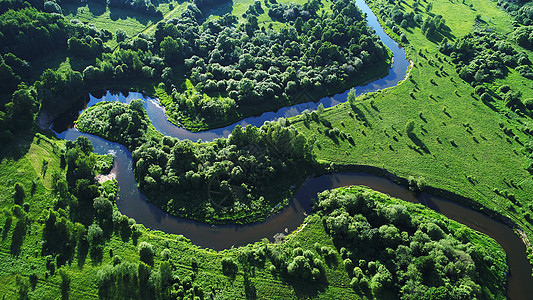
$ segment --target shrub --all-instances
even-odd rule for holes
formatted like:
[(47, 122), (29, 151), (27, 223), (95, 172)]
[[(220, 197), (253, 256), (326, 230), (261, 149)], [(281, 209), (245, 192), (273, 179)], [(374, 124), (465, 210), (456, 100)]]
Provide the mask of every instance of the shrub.
[(171, 251), (167, 248), (165, 248), (165, 249), (161, 251), (160, 255), (162, 260), (166, 260), (165, 261), (169, 259), (171, 254)]
[(238, 269), (238, 266), (234, 259), (231, 257), (226, 257), (221, 260), (222, 267), (222, 273), (228, 276), (233, 276), (237, 273)]
[(481, 96), (481, 100), (485, 103), (490, 102), (492, 98), (489, 94), (485, 92), (485, 94), (484, 92)]
[(153, 266), (154, 262), (154, 252), (152, 244), (145, 242), (141, 242), (138, 247), (140, 258), (140, 260), (148, 265)]

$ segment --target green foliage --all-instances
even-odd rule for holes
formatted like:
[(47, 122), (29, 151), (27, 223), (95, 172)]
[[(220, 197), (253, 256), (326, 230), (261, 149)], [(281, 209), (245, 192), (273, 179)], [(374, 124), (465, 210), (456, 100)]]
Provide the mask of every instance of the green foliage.
[(153, 266), (154, 262), (154, 251), (153, 246), (149, 243), (145, 242), (141, 242), (138, 247), (140, 260), (150, 266)]
[(475, 31), (457, 40), (454, 45), (448, 44), (446, 48), (441, 47), (441, 52), (451, 56), (453, 62), (457, 64), (456, 68), (459, 72), (460, 77), (469, 83), (476, 84), (487, 82), (491, 82), (498, 78), (504, 78), (507, 74), (509, 68), (516, 68), (522, 76), (528, 78), (532, 72), (527, 64), (531, 63), (524, 52), (519, 52), (512, 47), (512, 44), (507, 41), (500, 35), (489, 30), (475, 30)]
[(141, 100), (134, 100), (131, 105), (126, 105), (116, 102), (102, 102), (84, 111), (77, 121), (77, 125), (80, 130), (86, 132), (100, 135), (109, 140), (118, 142), (125, 145), (131, 150), (139, 146), (148, 142), (152, 136), (159, 136), (160, 134), (155, 132), (152, 125), (149, 122), (142, 106)]
[[(171, 213), (185, 217), (214, 223), (237, 222), (250, 222), (260, 219), (282, 205), (289, 194), (290, 186), (303, 180), (316, 166), (311, 151), (311, 143), (293, 129), (277, 123), (268, 123), (259, 128), (249, 126), (244, 129), (238, 125), (228, 139), (220, 139), (207, 145), (198, 145), (186, 140), (181, 141), (168, 137), (161, 138), (159, 134), (155, 132), (139, 102), (132, 101), (131, 106), (115, 102), (103, 102), (88, 109), (80, 116), (77, 125), (80, 130), (100, 135), (107, 139), (125, 144), (132, 152), (135, 175), (142, 190), (154, 204)], [(69, 152), (67, 152), (67, 161), (71, 161)]]
[[(482, 297), (496, 298), (504, 296), (505, 284), (495, 279), (504, 277), (503, 264), (496, 264), (497, 259), (502, 259), (497, 252), (492, 252), (475, 245), (471, 239), (486, 238), (469, 230), (465, 226), (457, 224), (426, 210), (423, 206), (406, 203), (372, 191), (363, 187), (351, 187), (319, 193), (316, 209), (321, 216), (326, 230), (334, 239), (335, 244), (349, 250), (350, 255), (344, 261), (345, 267), (350, 270), (353, 266), (352, 261), (368, 261), (368, 266), (363, 263), (353, 269), (351, 286), (360, 293), (366, 293), (367, 286), (373, 296), (380, 299), (389, 298), (395, 295), (406, 298), (432, 294), (438, 293), (445, 298), (449, 298), (458, 293), (465, 293), (467, 298)], [(458, 237), (459, 230), (469, 231), (468, 237)], [(482, 295), (481, 284), (486, 288)], [(492, 283), (487, 286), (488, 279)]]
[[(302, 5), (293, 3), (287, 4), (273, 4), (267, 12), (271, 19), (290, 25), (278, 31), (261, 27), (251, 11), (244, 23), (239, 25), (236, 17), (228, 14), (216, 19), (211, 19), (200, 25), (192, 8), (187, 8), (180, 19), (175, 21), (176, 25), (159, 23), (155, 33), (155, 44), (171, 71), (184, 64), (188, 81), (178, 84), (169, 76), (163, 76), (166, 92), (172, 99), (163, 103), (171, 120), (196, 130), (229, 124), (244, 116), (284, 106), (290, 103), (316, 100), (324, 96), (342, 91), (382, 71), (389, 56), (388, 52), (366, 25), (361, 13), (353, 1), (343, 0), (331, 6), (332, 14), (324, 14), (320, 18), (318, 11), (322, 5), (318, 0)], [(253, 11), (261, 9), (259, 5), (255, 4)], [(296, 20), (295, 27), (288, 24)], [(243, 49), (238, 53), (232, 49)], [(308, 92), (302, 95), (301, 90)], [(191, 37), (188, 32), (194, 32)]]
[(230, 257), (226, 257), (221, 260), (222, 268), (222, 272), (227, 276), (235, 276), (238, 270), (238, 266), (234, 259)]

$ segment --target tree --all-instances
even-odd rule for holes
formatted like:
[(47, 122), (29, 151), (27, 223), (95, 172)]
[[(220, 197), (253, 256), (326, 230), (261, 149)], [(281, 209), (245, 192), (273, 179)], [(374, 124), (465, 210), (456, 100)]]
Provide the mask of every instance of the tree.
[(74, 142), (76, 146), (78, 146), (85, 155), (88, 155), (94, 151), (94, 148), (92, 144), (88, 138), (84, 136), (80, 136)]
[(2, 90), (6, 90), (11, 91), (15, 89), (17, 85), (20, 81), (20, 79), (13, 71), (11, 67), (3, 62), (1, 63), (0, 64), (0, 87)]
[(351, 106), (355, 106), (356, 96), (356, 92), (355, 88), (352, 88), (348, 93), (347, 98), (348, 102)]
[(87, 238), (91, 246), (99, 245), (104, 242), (103, 241), (103, 232), (99, 225), (95, 224), (91, 224), (88, 229)]
[(46, 1), (44, 4), (44, 11), (50, 13), (57, 13), (61, 14), (62, 13), (62, 9), (61, 8), (56, 2), (50, 1)]
[(38, 104), (33, 93), (25, 84), (21, 84), (18, 90), (13, 93), (12, 100), (13, 105), (12, 108), (12, 119), (14, 122), (14, 127), (22, 129), (31, 126), (33, 123), (34, 115), (38, 110)]
[(163, 40), (160, 45), (160, 49), (161, 53), (165, 60), (169, 63), (177, 63), (182, 59), (183, 45), (182, 41), (179, 39), (174, 39), (168, 36), (163, 39)]
[(154, 253), (153, 246), (149, 243), (145, 242), (141, 242), (138, 247), (140, 258), (140, 260), (148, 265), (153, 266), (154, 262)]
[(126, 32), (123, 30), (119, 28), (119, 30), (118, 28), (115, 35), (117, 43), (120, 43), (124, 41), (128, 38)]

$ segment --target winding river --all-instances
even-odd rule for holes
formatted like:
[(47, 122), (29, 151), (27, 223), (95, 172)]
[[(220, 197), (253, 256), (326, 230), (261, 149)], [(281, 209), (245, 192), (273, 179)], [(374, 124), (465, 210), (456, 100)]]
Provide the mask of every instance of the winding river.
[[(264, 222), (245, 225), (210, 225), (171, 216), (148, 202), (143, 194), (138, 190), (132, 169), (131, 153), (123, 146), (89, 134), (82, 133), (73, 128), (68, 128), (81, 112), (76, 111), (58, 118), (52, 126), (60, 139), (74, 140), (80, 136), (86, 136), (93, 144), (96, 152), (100, 154), (112, 153), (115, 157), (115, 164), (111, 172), (115, 174), (119, 188), (117, 206), (121, 212), (149, 228), (175, 234), (180, 234), (190, 239), (193, 244), (217, 250), (225, 249), (258, 241), (264, 238), (271, 239), (278, 233), (285, 234), (296, 229), (311, 211), (311, 201), (319, 191), (350, 185), (364, 185), (376, 190), (407, 201), (421, 203), (441, 213), (474, 229), (487, 234), (499, 242), (506, 251), (510, 272), (508, 280), (508, 298), (513, 299), (527, 299), (527, 295), (533, 295), (533, 279), (531, 275), (531, 267), (526, 257), (525, 246), (511, 228), (483, 214), (453, 202), (424, 193), (417, 197), (412, 192), (388, 179), (364, 173), (334, 173), (308, 179), (295, 194), (293, 200), (288, 207), (269, 217)], [(182, 139), (209, 141), (228, 136), (236, 124), (260, 126), (266, 121), (297, 115), (306, 110), (314, 110), (321, 104), (325, 107), (330, 107), (347, 100), (347, 92), (322, 99), (318, 102), (304, 103), (255, 116), (247, 118), (227, 127), (196, 133), (175, 126), (168, 121), (157, 100), (146, 97), (140, 93), (112, 93), (108, 91), (100, 97), (89, 96), (88, 107), (102, 101), (117, 101), (128, 103), (134, 99), (145, 99), (144, 107), (151, 121), (157, 130), (164, 134)], [(404, 50), (383, 31), (376, 17), (363, 0), (356, 0), (357, 4), (367, 16), (368, 23), (388, 48), (392, 50), (394, 58), (391, 70), (387, 76), (363, 86), (356, 87), (358, 95), (394, 86), (404, 79), (409, 66)]]

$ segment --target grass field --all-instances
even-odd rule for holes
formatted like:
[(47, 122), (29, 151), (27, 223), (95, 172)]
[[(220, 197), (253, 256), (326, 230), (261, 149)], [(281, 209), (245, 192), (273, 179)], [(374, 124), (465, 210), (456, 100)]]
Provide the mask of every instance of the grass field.
[[(352, 135), (355, 145), (343, 140), (329, 138), (324, 134), (326, 129), (323, 125), (311, 122), (308, 129), (298, 116), (295, 127), (310, 138), (316, 140), (315, 154), (322, 160), (342, 164), (359, 164), (379, 167), (405, 178), (411, 176), (423, 179), (427, 185), (448, 190), (473, 199), (485, 206), (510, 217), (526, 230), (529, 237), (533, 237), (533, 227), (524, 218), (524, 214), (532, 212), (528, 205), (533, 195), (531, 176), (524, 168), (527, 162), (522, 146), (529, 141), (529, 136), (524, 133), (520, 118), (507, 118), (505, 114), (514, 114), (500, 103), (496, 102), (493, 109), (482, 103), (474, 93), (474, 89), (460, 78), (447, 57), (438, 52), (436, 44), (428, 41), (418, 28), (404, 31), (410, 43), (406, 49), (407, 55), (414, 63), (409, 79), (395, 87), (369, 95), (361, 96), (355, 113), (347, 103), (326, 110), (324, 116), (339, 130)], [(443, 16), (453, 35), (457, 37), (467, 33), (473, 28), (475, 15), (491, 16), (490, 24), (503, 33), (510, 32), (510, 17), (496, 7), (495, 2), (483, 1), (473, 1), (475, 10), (454, 9), (461, 4), (444, 1), (436, 1), (431, 12)], [(507, 79), (494, 83), (516, 86), (517, 82), (522, 84), (522, 90), (526, 91), (532, 82), (512, 73)], [(406, 134), (406, 125), (411, 119), (414, 123), (414, 131), (420, 147)], [(517, 201), (516, 205), (507, 198), (494, 193), (494, 189), (515, 194)], [(516, 138), (508, 136), (503, 132), (502, 128), (511, 128)], [(412, 5), (413, 1), (404, 1), (403, 7)]]
[[(262, 267), (253, 267), (247, 270), (240, 268), (235, 277), (223, 275), (221, 271), (221, 259), (227, 257), (232, 257), (237, 261), (245, 250), (253, 251), (266, 247), (271, 251), (284, 249), (290, 251), (296, 247), (316, 252), (316, 244), (334, 249), (335, 245), (324, 229), (321, 217), (317, 215), (310, 215), (298, 230), (286, 238), (286, 242), (279, 244), (264, 242), (219, 252), (194, 246), (185, 237), (140, 228), (142, 234), (136, 242), (131, 239), (126, 241), (114, 235), (105, 243), (103, 259), (100, 263), (93, 262), (89, 256), (84, 260), (74, 259), (70, 265), (64, 265), (52, 274), (46, 267), (46, 260), (40, 255), (43, 224), (43, 210), (52, 207), (54, 196), (50, 189), (49, 172), (60, 171), (58, 152), (62, 142), (39, 135), (33, 138), (29, 136), (19, 138), (20, 143), (3, 149), (0, 165), (0, 188), (5, 192), (0, 195), (0, 224), (2, 224), (2, 238), (0, 245), (0, 289), (5, 297), (9, 299), (18, 297), (22, 282), (26, 285), (31, 274), (37, 275), (38, 280), (35, 287), (28, 286), (28, 294), (31, 299), (57, 299), (61, 293), (61, 283), (60, 270), (66, 272), (70, 278), (69, 298), (74, 299), (97, 299), (97, 272), (105, 265), (112, 265), (115, 259), (137, 263), (139, 259), (137, 245), (143, 241), (153, 244), (156, 255), (154, 267), (158, 267), (163, 260), (160, 255), (163, 249), (170, 249), (170, 261), (174, 273), (182, 280), (190, 280), (208, 291), (212, 291), (217, 299), (241, 299), (254, 294), (259, 299), (267, 298), (288, 299), (307, 298), (311, 297), (319, 299), (355, 299), (360, 298), (350, 286), (350, 277), (345, 268), (338, 252), (325, 269), (328, 284), (314, 284), (274, 274), (269, 271), (271, 263), (268, 259)], [(8, 214), (11, 215), (12, 203), (12, 187), (15, 182), (22, 183), (26, 191), (26, 201), (30, 206), (28, 213), (29, 227), (20, 244), (20, 252), (13, 253), (13, 237), (18, 218), (14, 217), (13, 226), (5, 226)], [(453, 229), (464, 228), (476, 243), (482, 244), (498, 258), (499, 268), (505, 268), (500, 264), (506, 259), (503, 251), (494, 241), (450, 220)], [(49, 158), (48, 169), (44, 176), (39, 162), (44, 157)], [(437, 219), (446, 219), (432, 211), (422, 208), (420, 213), (427, 214)], [(34, 194), (29, 193), (32, 178), (37, 184)], [(387, 200), (387, 203), (395, 204), (397, 200)]]
[[(457, 75), (448, 58), (437, 52), (437, 45), (427, 40), (417, 27), (404, 32), (410, 42), (405, 51), (414, 64), (409, 79), (397, 86), (374, 94), (360, 97), (355, 111), (346, 103), (326, 110), (323, 115), (333, 126), (353, 137), (354, 145), (340, 138), (331, 138), (325, 135), (327, 128), (314, 122), (306, 126), (299, 116), (291, 120), (298, 129), (316, 142), (315, 153), (320, 160), (339, 164), (358, 164), (376, 166), (402, 177), (413, 176), (431, 186), (451, 191), (474, 200), (511, 218), (523, 228), (529, 237), (533, 239), (533, 228), (523, 215), (530, 213), (529, 200), (533, 198), (533, 179), (524, 168), (527, 162), (522, 148), (531, 138), (524, 133), (522, 124), (530, 121), (511, 112), (498, 102), (489, 107), (473, 95), (474, 89)], [(7, 299), (18, 297), (17, 276), (27, 282), (29, 274), (36, 273), (39, 279), (36, 288), (29, 291), (30, 297), (42, 299), (59, 298), (61, 280), (58, 272), (46, 279), (45, 260), (40, 255), (43, 225), (41, 211), (52, 206), (52, 173), (59, 170), (59, 152), (62, 142), (41, 135), (17, 137), (17, 141), (2, 149), (0, 155), (0, 222), (2, 237), (0, 244), (0, 290)], [(349, 286), (349, 277), (341, 263), (325, 269), (330, 284), (325, 289), (313, 288), (272, 275), (268, 270), (269, 263), (263, 268), (256, 268), (253, 276), (246, 279), (242, 271), (233, 279), (223, 275), (220, 270), (220, 260), (226, 256), (236, 257), (242, 248), (218, 252), (193, 246), (184, 237), (143, 229), (139, 242), (145, 241), (154, 245), (157, 253), (168, 247), (172, 254), (172, 263), (179, 278), (192, 276), (203, 285), (215, 287), (219, 299), (244, 298), (245, 285), (253, 285), (259, 298), (277, 297), (285, 299), (315, 297), (325, 299), (349, 299), (357, 297)], [(496, 7), (495, 2), (483, 0), (467, 0), (465, 5), (444, 1), (434, 1), (431, 13), (443, 15), (454, 36), (459, 37), (472, 29), (477, 14), (502, 33), (508, 33), (512, 30), (510, 17)], [(69, 14), (69, 18), (77, 18), (113, 32), (120, 26), (133, 36), (143, 31), (151, 33), (154, 28), (150, 20), (137, 20), (128, 17), (112, 19), (112, 14), (107, 10), (91, 9), (86, 5)], [(101, 267), (88, 257), (83, 264), (75, 260), (72, 265), (63, 267), (71, 277), (70, 299), (97, 299), (96, 273)], [(18, 254), (12, 244), (12, 236), (19, 218), (13, 216), (13, 225), (6, 227), (5, 223), (13, 205), (13, 185), (19, 181), (24, 187), (29, 208), (29, 229), (21, 242)], [(302, 230), (289, 236), (286, 243), (267, 247), (300, 247), (312, 250), (315, 243), (333, 247), (332, 239), (324, 231), (321, 220), (315, 216), (309, 216)], [(138, 262), (137, 246), (130, 240), (126, 242), (114, 235), (105, 245), (102, 265), (113, 264), (108, 250), (128, 261)], [(506, 83), (514, 90), (522, 91), (526, 98), (532, 97), (531, 81), (526, 80), (512, 71), (506, 79), (494, 82), (493, 89)], [(234, 1), (233, 13), (240, 16), (253, 1)], [(416, 142), (406, 134), (406, 125), (413, 120)], [(494, 192), (495, 189), (512, 193), (517, 199), (516, 203)], [(176, 16), (185, 2), (171, 11), (164, 11), (165, 19)], [(517, 138), (508, 137), (502, 128), (511, 128)], [(411, 7), (413, 0), (402, 1), (402, 6)], [(267, 22), (266, 12), (259, 19)], [(199, 264), (197, 269), (192, 267), (193, 260)], [(493, 242), (477, 241), (489, 244), (497, 249)], [(247, 248), (261, 247), (260, 243)], [(157, 257), (156, 266), (162, 261)]]
[[(162, 3), (157, 7), (163, 14), (163, 19), (159, 19), (154, 17), (149, 17), (143, 14), (135, 13), (130, 10), (115, 8), (110, 8), (100, 4), (91, 3), (84, 6), (70, 5), (71, 4), (64, 5), (63, 11), (65, 16), (68, 20), (77, 19), (85, 23), (91, 24), (95, 25), (98, 29), (106, 29), (115, 35), (117, 29), (121, 29), (125, 31), (130, 38), (142, 33), (151, 34), (155, 33), (155, 25), (160, 21), (164, 21), (174, 17), (178, 17), (187, 5), (187, 2), (171, 2), (174, 7), (171, 11), (168, 3)], [(112, 48), (118, 46), (115, 38), (106, 43)]]

